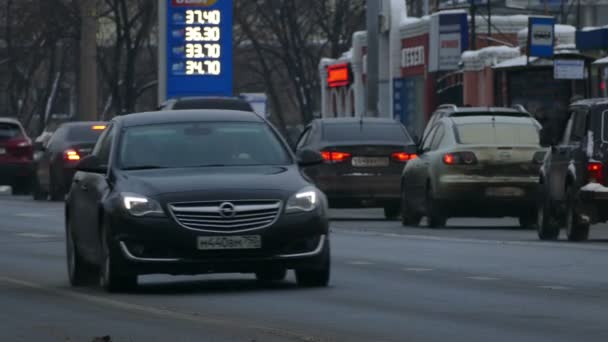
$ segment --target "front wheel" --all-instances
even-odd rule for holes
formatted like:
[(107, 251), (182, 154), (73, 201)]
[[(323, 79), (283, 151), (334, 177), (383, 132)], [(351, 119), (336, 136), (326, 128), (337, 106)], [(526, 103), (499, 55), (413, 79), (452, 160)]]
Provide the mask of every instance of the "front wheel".
[(121, 273), (116, 263), (117, 251), (113, 248), (109, 234), (109, 230), (106, 225), (102, 232), (102, 250), (103, 256), (100, 271), (100, 285), (108, 292), (119, 292), (134, 289), (137, 285), (137, 274)]
[(66, 228), (66, 250), (68, 274), (70, 285), (75, 287), (91, 285), (95, 283), (96, 270), (94, 266), (85, 261), (78, 250), (78, 247), (73, 234), (71, 224), (68, 220)]
[(326, 240), (327, 245), (323, 252), (323, 260), (322, 265), (318, 268), (303, 268), (295, 270), (296, 278), (298, 285), (302, 287), (326, 287), (329, 285), (331, 269), (330, 251), (329, 240)]

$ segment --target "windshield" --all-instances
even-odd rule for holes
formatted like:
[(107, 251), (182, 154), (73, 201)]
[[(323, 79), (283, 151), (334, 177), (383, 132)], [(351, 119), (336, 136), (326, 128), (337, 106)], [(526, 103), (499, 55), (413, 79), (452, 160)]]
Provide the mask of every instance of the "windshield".
[(6, 140), (11, 139), (17, 137), (21, 135), (21, 130), (19, 126), (15, 124), (11, 123), (0, 123), (0, 140)]
[(162, 124), (135, 127), (127, 129), (123, 136), (120, 148), (119, 165), (124, 169), (149, 168), (178, 168), (216, 166), (285, 165), (291, 163), (291, 157), (275, 134), (265, 123), (251, 123), (201, 122), (199, 123)]
[(374, 123), (364, 122), (363, 124), (357, 123), (338, 123), (324, 124), (323, 133), (324, 140), (333, 142), (348, 141), (370, 140), (373, 141), (394, 141), (400, 143), (411, 143), (412, 141), (405, 129), (399, 123)]
[(467, 145), (539, 145), (539, 133), (537, 128), (532, 124), (500, 123), (474, 123), (472, 124), (461, 124), (456, 126), (457, 135), (459, 143)]
[(67, 141), (74, 142), (96, 142), (99, 137), (103, 131), (102, 129), (93, 129), (93, 126), (87, 126), (74, 126), (69, 128), (67, 134)]

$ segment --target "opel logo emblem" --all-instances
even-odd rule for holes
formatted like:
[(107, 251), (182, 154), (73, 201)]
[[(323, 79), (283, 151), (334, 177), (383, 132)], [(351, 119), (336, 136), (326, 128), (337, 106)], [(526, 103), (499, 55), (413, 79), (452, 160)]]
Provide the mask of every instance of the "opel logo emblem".
[(235, 217), (237, 213), (234, 204), (227, 202), (223, 203), (219, 206), (219, 211), (220, 215), (224, 218), (231, 218)]

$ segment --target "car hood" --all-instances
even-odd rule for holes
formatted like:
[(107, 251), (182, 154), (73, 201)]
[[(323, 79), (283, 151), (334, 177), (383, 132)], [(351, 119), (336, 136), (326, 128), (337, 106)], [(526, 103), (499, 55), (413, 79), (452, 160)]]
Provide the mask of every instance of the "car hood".
[(216, 198), (239, 197), (249, 197), (259, 195), (261, 199), (267, 196), (283, 196), (297, 191), (310, 184), (304, 180), (297, 166), (256, 166), (252, 167), (213, 167), (178, 169), (161, 169), (120, 172), (119, 179), (121, 190), (149, 196), (169, 197), (173, 200), (191, 200), (191, 196), (201, 199), (212, 200)]

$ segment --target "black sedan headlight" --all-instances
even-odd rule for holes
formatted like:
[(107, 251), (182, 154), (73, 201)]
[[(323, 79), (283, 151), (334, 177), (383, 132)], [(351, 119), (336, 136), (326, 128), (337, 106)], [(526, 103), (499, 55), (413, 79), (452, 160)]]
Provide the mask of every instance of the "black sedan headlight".
[(121, 202), (125, 210), (130, 214), (137, 217), (150, 216), (164, 216), (164, 212), (162, 208), (158, 202), (145, 196), (140, 195), (132, 193), (121, 193)]
[(311, 212), (318, 208), (320, 204), (322, 194), (316, 188), (312, 187), (306, 187), (298, 192), (291, 196), (287, 202), (286, 207), (286, 213)]

